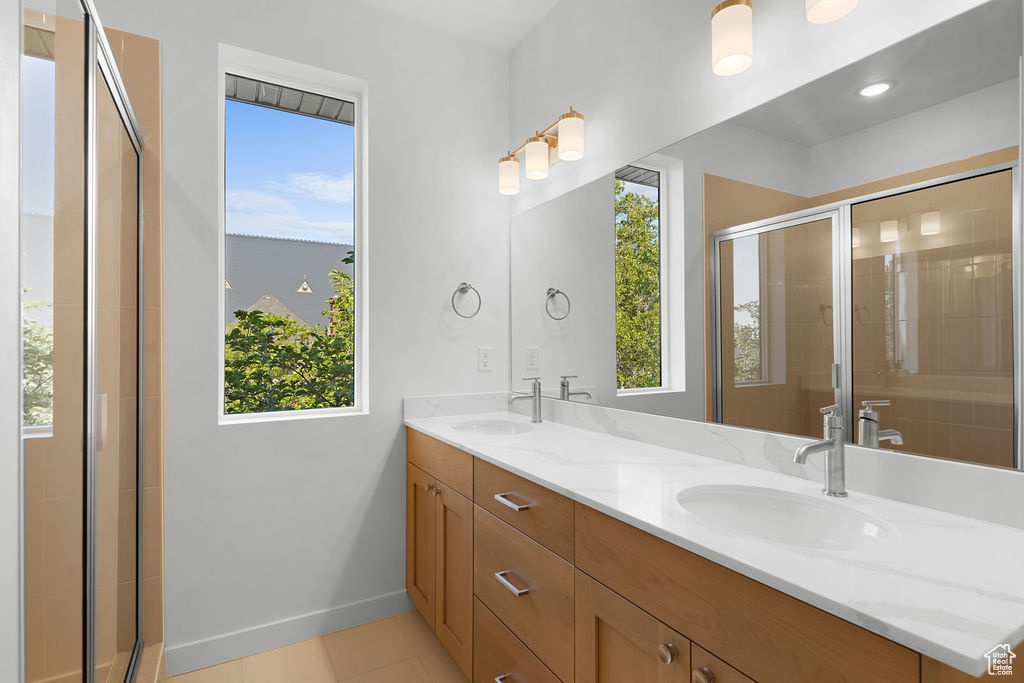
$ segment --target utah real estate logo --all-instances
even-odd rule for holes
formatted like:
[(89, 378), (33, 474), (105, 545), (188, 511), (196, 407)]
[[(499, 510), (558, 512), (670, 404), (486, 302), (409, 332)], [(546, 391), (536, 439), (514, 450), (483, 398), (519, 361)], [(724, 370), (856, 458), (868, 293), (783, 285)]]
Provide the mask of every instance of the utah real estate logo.
[(994, 647), (985, 654), (988, 661), (988, 674), (994, 676), (1008, 676), (1012, 675), (1012, 661), (1016, 656), (1009, 644), (1001, 644)]

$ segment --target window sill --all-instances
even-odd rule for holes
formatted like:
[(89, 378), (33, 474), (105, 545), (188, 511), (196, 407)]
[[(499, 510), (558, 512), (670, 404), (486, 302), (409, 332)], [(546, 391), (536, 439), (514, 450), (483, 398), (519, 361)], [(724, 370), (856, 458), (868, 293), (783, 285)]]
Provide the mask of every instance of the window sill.
[(231, 425), (318, 419), (363, 416), (370, 414), (368, 410), (357, 407), (348, 407), (344, 408), (328, 408), (243, 414), (221, 414), (218, 419), (218, 425)]
[(624, 397), (660, 394), (685, 393), (685, 390), (680, 390), (669, 387), (652, 387), (648, 388), (624, 389), (619, 389), (615, 392), (617, 397)]
[(37, 426), (30, 426), (22, 427), (22, 439), (51, 438), (53, 435), (53, 429), (52, 425), (41, 425)]

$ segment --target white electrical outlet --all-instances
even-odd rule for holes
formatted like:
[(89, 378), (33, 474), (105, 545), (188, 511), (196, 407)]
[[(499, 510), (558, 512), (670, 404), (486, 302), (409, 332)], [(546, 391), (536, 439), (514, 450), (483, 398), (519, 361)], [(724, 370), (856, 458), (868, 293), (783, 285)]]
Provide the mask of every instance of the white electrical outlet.
[(526, 346), (526, 370), (538, 370), (540, 366), (539, 353), (539, 347), (535, 346)]
[(491, 369), (491, 364), (490, 360), (492, 348), (488, 346), (478, 346), (478, 371), (483, 372), (489, 372)]

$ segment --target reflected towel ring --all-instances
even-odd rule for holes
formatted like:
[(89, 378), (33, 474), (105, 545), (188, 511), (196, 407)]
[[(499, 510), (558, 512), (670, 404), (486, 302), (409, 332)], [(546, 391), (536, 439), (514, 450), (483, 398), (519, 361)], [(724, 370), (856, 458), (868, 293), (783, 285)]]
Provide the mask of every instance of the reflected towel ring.
[[(463, 318), (468, 319), (475, 317), (481, 308), (482, 302), (482, 298), (478, 290), (473, 286), (466, 282), (461, 282), (456, 288), (452, 295), (451, 302), (452, 307), (456, 314)], [(462, 313), (458, 308), (456, 304), (456, 298), (459, 294), (466, 295), (469, 291), (473, 291), (476, 295), (478, 301), (476, 307), (473, 312), (467, 315)]]
[[(564, 320), (569, 314), (571, 310), (571, 302), (568, 296), (561, 290), (554, 288), (549, 288), (547, 291), (547, 296), (545, 306), (547, 314), (554, 320)], [(565, 298), (566, 306), (565, 314), (561, 316), (554, 315), (551, 311), (550, 305), (552, 300), (559, 294)]]

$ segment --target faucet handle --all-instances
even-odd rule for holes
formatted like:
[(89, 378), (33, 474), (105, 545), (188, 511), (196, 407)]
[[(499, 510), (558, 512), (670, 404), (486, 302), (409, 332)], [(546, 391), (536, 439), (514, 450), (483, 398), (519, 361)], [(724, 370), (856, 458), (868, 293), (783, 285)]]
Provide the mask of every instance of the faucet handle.
[(841, 409), (839, 404), (834, 404), (829, 406), (823, 407), (819, 409), (820, 413), (824, 415), (839, 415)]
[(542, 379), (539, 377), (525, 377), (521, 379), (524, 381), (538, 381), (538, 382)]
[(561, 378), (563, 380), (573, 379), (577, 379), (579, 377), (576, 375), (562, 375)]
[(878, 406), (891, 406), (891, 400), (869, 400), (867, 401), (863, 401), (861, 402), (864, 407), (869, 409)]

